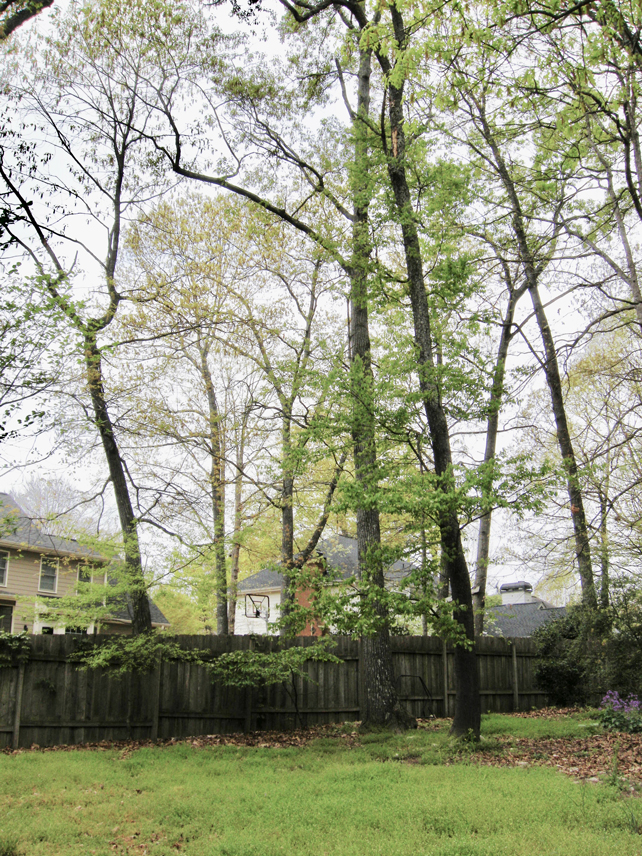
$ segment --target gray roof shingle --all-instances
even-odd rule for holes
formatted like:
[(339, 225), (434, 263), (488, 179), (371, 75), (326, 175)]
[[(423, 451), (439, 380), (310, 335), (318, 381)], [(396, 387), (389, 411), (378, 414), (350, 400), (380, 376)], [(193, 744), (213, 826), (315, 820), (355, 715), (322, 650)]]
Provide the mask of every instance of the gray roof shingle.
[[(328, 568), (334, 572), (340, 580), (346, 580), (356, 575), (358, 568), (358, 547), (356, 539), (341, 535), (332, 535), (319, 540), (314, 558), (319, 556), (325, 558)], [(265, 568), (248, 577), (239, 584), (238, 589), (239, 593), (253, 592), (264, 590), (281, 590), (284, 583), (284, 576), (275, 569)], [(386, 581), (395, 585), (407, 576), (415, 569), (414, 565), (400, 560), (395, 562), (385, 572)]]
[[(110, 614), (110, 618), (119, 621), (123, 621), (132, 622), (133, 616), (130, 594), (120, 595), (108, 598), (109, 607), (113, 605), (114, 609)], [(169, 626), (170, 623), (161, 611), (151, 599), (149, 599), (150, 612), (152, 624), (160, 624)], [(117, 579), (110, 577), (108, 580), (109, 585), (114, 587), (118, 585)]]
[[(23, 549), (29, 549), (50, 554), (64, 555), (80, 558), (92, 559), (103, 564), (107, 564), (107, 559), (99, 553), (80, 544), (74, 539), (67, 539), (43, 533), (37, 525), (8, 493), (0, 493), (0, 544)], [(132, 622), (131, 600), (129, 595), (119, 596), (109, 599), (115, 608), (111, 616), (114, 620)], [(169, 622), (150, 598), (149, 601), (152, 624), (161, 624), (169, 626)], [(115, 587), (118, 583), (115, 578), (108, 577), (109, 584)]]
[(0, 493), (0, 544), (60, 555), (68, 555), (81, 558), (89, 558), (105, 562), (105, 558), (99, 553), (80, 544), (74, 539), (67, 539), (42, 532), (38, 525), (31, 519), (9, 494)]
[(486, 610), (485, 629), (485, 634), (491, 636), (516, 637), (527, 637), (532, 635), (537, 629), (550, 621), (563, 617), (566, 613), (566, 607), (548, 607), (543, 603), (517, 603), (491, 607)]

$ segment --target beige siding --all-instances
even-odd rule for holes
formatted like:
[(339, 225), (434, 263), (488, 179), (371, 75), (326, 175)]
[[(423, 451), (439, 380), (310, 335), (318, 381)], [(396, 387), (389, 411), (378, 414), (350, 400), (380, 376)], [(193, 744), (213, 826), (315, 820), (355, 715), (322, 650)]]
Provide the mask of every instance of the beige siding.
[(115, 622), (114, 623), (108, 622), (100, 623), (98, 632), (99, 634), (120, 635), (132, 635), (132, 628), (131, 624), (123, 624)]
[[(43, 558), (58, 560), (58, 569), (55, 592), (47, 591), (40, 591), (40, 574), (42, 554), (27, 550), (18, 550), (4, 547), (0, 550), (9, 553), (9, 557), (5, 585), (0, 587), (0, 603), (14, 603), (13, 622), (13, 633), (24, 631), (40, 633), (43, 624), (51, 626), (50, 622), (38, 622), (34, 609), (37, 600), (45, 604), (48, 598), (60, 597), (74, 593), (77, 585), (79, 560), (67, 557), (47, 555)], [(64, 632), (64, 629), (56, 629), (55, 633)], [(99, 575), (102, 583), (103, 574)]]
[[(6, 583), (5, 587), (0, 586), (0, 593), (10, 593), (14, 595), (36, 596), (39, 592), (41, 555), (36, 552), (8, 550), (9, 556)], [(61, 557), (57, 559), (59, 564), (57, 579), (57, 586), (55, 594), (62, 596), (73, 592), (77, 583), (78, 567), (78, 560)], [(48, 559), (55, 559), (55, 556), (47, 556)], [(50, 591), (43, 594), (52, 594)]]

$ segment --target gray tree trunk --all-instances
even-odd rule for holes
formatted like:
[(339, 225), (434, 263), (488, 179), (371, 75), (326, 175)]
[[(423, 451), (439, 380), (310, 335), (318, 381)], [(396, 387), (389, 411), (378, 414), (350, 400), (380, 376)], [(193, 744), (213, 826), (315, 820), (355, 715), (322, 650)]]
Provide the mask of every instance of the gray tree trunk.
[[(456, 603), (455, 618), (464, 631), (470, 647), (457, 646), (455, 650), (455, 672), (456, 704), (452, 732), (459, 737), (469, 734), (479, 737), (481, 720), (478, 665), (474, 645), (475, 636), (471, 585), (462, 543), (457, 511), (453, 504), (454, 486), (449, 430), (438, 384), (435, 379), (435, 364), (428, 304), (424, 280), (421, 249), (405, 167), (405, 128), (403, 112), (403, 82), (398, 86), (389, 83), (390, 149), (387, 153), (388, 171), (401, 227), (413, 318), (420, 389), (429, 429), (441, 500), (438, 516), (443, 564), (447, 574), (453, 599)], [(390, 8), (396, 38), (401, 48), (406, 44), (406, 33), (401, 15), (395, 5)], [(392, 70), (387, 56), (378, 55), (384, 75), (389, 75)]]

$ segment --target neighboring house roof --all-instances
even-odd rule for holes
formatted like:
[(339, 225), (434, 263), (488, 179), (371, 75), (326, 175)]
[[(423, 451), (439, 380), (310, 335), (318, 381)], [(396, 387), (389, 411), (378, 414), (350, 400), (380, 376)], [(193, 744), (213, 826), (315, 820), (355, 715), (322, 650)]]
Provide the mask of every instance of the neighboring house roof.
[(485, 626), (484, 631), (486, 636), (523, 637), (531, 636), (537, 629), (550, 621), (563, 617), (566, 613), (566, 607), (548, 607), (542, 602), (528, 603), (504, 604), (500, 606), (491, 607), (486, 610)]
[[(109, 621), (121, 621), (129, 623), (133, 622), (133, 611), (129, 594), (113, 596), (108, 599), (108, 605), (114, 607), (109, 617)], [(149, 600), (151, 619), (153, 625), (163, 625), (170, 626), (170, 623), (161, 611), (151, 599)], [(117, 579), (109, 578), (108, 581), (109, 585), (114, 587), (118, 585)]]
[[(346, 580), (356, 575), (358, 570), (358, 545), (356, 539), (341, 535), (333, 535), (319, 540), (315, 553), (311, 556), (311, 561), (319, 557), (324, 558), (329, 569), (334, 571), (339, 580)], [(239, 593), (262, 591), (280, 591), (284, 584), (284, 577), (278, 570), (265, 568), (250, 576), (241, 582), (238, 587)], [(409, 575), (416, 567), (410, 563), (402, 561), (396, 561), (385, 572), (386, 583), (396, 584)]]
[[(91, 559), (106, 565), (109, 561), (99, 553), (81, 545), (74, 539), (67, 539), (43, 533), (38, 526), (24, 511), (9, 494), (0, 493), (0, 547), (11, 547), (15, 549), (66, 556), (76, 559)], [(129, 594), (119, 595), (109, 599), (109, 605), (115, 606), (109, 621), (132, 623), (133, 616)], [(150, 598), (149, 601), (152, 625), (170, 625), (170, 623)], [(107, 568), (109, 586), (118, 586), (117, 580), (109, 575), (111, 571)], [(1, 594), (5, 600), (17, 597), (3, 590)], [(39, 592), (40, 599), (48, 596)]]
[(97, 561), (106, 562), (105, 558), (100, 554), (80, 544), (74, 539), (67, 539), (44, 533), (34, 521), (26, 515), (24, 511), (9, 494), (0, 493), (0, 546), (6, 546), (26, 550), (68, 556), (75, 558), (85, 558)]

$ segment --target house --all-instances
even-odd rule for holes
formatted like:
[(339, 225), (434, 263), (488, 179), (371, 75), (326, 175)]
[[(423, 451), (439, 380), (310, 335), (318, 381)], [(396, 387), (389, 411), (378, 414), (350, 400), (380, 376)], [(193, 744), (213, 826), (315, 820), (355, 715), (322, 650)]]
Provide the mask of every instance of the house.
[[(115, 585), (105, 557), (73, 540), (47, 534), (32, 520), (8, 494), (0, 492), (0, 630), (12, 633), (53, 634), (77, 632), (131, 634), (130, 608), (126, 598), (121, 596), (114, 598), (114, 609), (107, 619), (83, 629), (57, 627), (47, 616), (47, 608), (57, 600), (76, 591), (78, 582), (91, 582)], [(150, 600), (153, 627), (168, 628), (170, 623)]]
[[(276, 568), (264, 568), (242, 581), (238, 587), (235, 623), (236, 635), (265, 634), (268, 630), (268, 625), (279, 618), (285, 578)], [(317, 565), (321, 574), (326, 575), (336, 584), (356, 576), (358, 569), (358, 553), (357, 540), (343, 535), (333, 535), (320, 540), (314, 554), (307, 563), (308, 567)], [(385, 571), (386, 587), (397, 587), (416, 567), (410, 563), (398, 560)], [(297, 602), (303, 606), (309, 606), (311, 590), (305, 589), (297, 592)], [(308, 625), (299, 635), (306, 636), (315, 635), (322, 631), (320, 627)]]
[(532, 585), (525, 580), (501, 584), (499, 592), (502, 597), (502, 605), (487, 608), (484, 624), (484, 634), (490, 636), (513, 637), (529, 637), (540, 627), (552, 620), (563, 617), (566, 613), (565, 607), (556, 607), (534, 595)]

